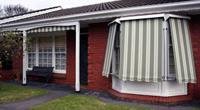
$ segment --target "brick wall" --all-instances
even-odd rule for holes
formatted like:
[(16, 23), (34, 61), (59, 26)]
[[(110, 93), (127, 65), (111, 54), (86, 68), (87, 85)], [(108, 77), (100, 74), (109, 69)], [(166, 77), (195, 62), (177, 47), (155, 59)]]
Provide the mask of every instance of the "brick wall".
[(14, 79), (19, 80), (20, 80), (22, 75), (22, 54), (19, 56), (15, 56), (11, 59), (13, 59), (12, 62), (12, 69), (10, 70), (4, 70), (0, 68), (0, 80), (16, 80)]
[[(190, 22), (190, 26), (191, 38), (193, 50), (194, 60), (196, 70), (197, 78), (197, 82), (198, 83), (194, 84), (194, 90), (191, 90), (192, 93), (193, 91), (194, 97), (194, 98), (199, 99), (200, 99), (200, 93), (199, 95), (200, 91), (200, 15), (196, 15), (198, 16), (192, 16)], [(191, 86), (193, 86), (192, 83)]]
[(66, 79), (66, 83), (71, 84), (75, 84), (75, 31), (68, 31), (67, 34), (67, 65), (66, 69), (67, 67)]
[(66, 34), (66, 43), (67, 41), (66, 49), (67, 47), (66, 56), (66, 60), (67, 58), (66, 63), (67, 63), (66, 66), (66, 74), (62, 74), (56, 73), (53, 74), (52, 82), (57, 83), (68, 84), (74, 86), (75, 82), (75, 31), (67, 31)]
[(109, 88), (111, 84), (109, 80), (106, 78), (102, 76), (102, 71), (104, 59), (104, 57), (107, 41), (107, 36), (108, 32), (107, 28), (107, 23), (98, 23), (96, 24), (90, 24), (89, 26), (88, 47), (88, 88), (90, 89), (101, 90), (105, 90)]

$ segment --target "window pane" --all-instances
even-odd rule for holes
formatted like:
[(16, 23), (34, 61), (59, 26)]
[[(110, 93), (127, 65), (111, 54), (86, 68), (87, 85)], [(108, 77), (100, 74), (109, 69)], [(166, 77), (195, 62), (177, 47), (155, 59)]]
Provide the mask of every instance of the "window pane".
[(39, 40), (39, 66), (46, 67), (51, 67), (52, 65), (52, 37), (40, 37)]
[(65, 37), (61, 36), (57, 36), (56, 38), (55, 36), (55, 61), (56, 59), (55, 64), (56, 62), (55, 68), (58, 70), (65, 70), (66, 68), (66, 62), (65, 64), (66, 60), (66, 49), (65, 45), (66, 47), (65, 41)]
[(36, 61), (35, 57), (35, 53), (33, 52), (29, 52), (28, 55), (28, 68), (33, 68), (31, 67), (35, 66), (35, 59)]
[(171, 35), (169, 38), (169, 72), (168, 76), (167, 76), (169, 80), (174, 80), (176, 76), (175, 72), (175, 68), (174, 57), (173, 49)]
[(35, 59), (36, 56), (36, 52), (35, 54), (36, 50), (36, 39), (34, 38), (30, 38), (30, 40), (28, 48), (28, 68), (31, 68), (37, 64), (35, 64), (36, 58)]

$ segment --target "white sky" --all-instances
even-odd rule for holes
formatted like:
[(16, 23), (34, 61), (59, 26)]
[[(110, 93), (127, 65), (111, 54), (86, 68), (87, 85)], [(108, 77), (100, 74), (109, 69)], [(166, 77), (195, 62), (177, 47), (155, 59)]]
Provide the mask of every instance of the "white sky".
[(113, 0), (0, 0), (0, 6), (2, 7), (6, 5), (10, 4), (14, 5), (19, 4), (27, 8), (35, 10), (35, 9), (39, 9), (46, 8), (54, 6), (62, 6), (63, 8), (67, 8), (79, 6), (85, 5), (98, 3), (110, 1), (115, 1)]

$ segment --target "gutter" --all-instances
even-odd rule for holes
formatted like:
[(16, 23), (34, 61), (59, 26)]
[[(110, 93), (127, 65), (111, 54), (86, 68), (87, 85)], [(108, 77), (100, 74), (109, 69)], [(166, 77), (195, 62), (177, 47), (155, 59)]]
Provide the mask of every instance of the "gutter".
[(35, 24), (35, 25), (43, 23), (52, 22), (64, 22), (62, 21), (69, 22), (74, 22), (88, 20), (105, 18), (122, 17), (124, 16), (149, 14), (160, 13), (178, 12), (182, 11), (186, 11), (199, 10), (200, 8), (200, 1), (198, 0), (194, 1), (190, 1), (178, 2), (161, 4), (153, 5), (149, 5), (134, 7), (124, 8), (109, 10), (92, 12), (79, 14), (69, 15), (58, 17), (51, 18), (38, 20), (34, 20), (25, 22), (16, 23), (8, 24), (4, 24), (0, 25), (2, 27), (11, 27), (18, 26), (31, 25)]

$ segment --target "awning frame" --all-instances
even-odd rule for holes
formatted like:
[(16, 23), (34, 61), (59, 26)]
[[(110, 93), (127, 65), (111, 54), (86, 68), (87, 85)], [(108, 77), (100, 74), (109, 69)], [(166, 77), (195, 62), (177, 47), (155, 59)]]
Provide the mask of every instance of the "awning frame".
[(121, 21), (134, 20), (144, 19), (155, 18), (164, 18), (165, 21), (169, 19), (170, 17), (175, 18), (190, 19), (191, 19), (191, 18), (187, 16), (183, 16), (172, 14), (153, 14), (149, 15), (146, 15), (132, 16), (125, 17), (117, 18), (108, 24), (116, 23), (115, 22), (120, 24)]

